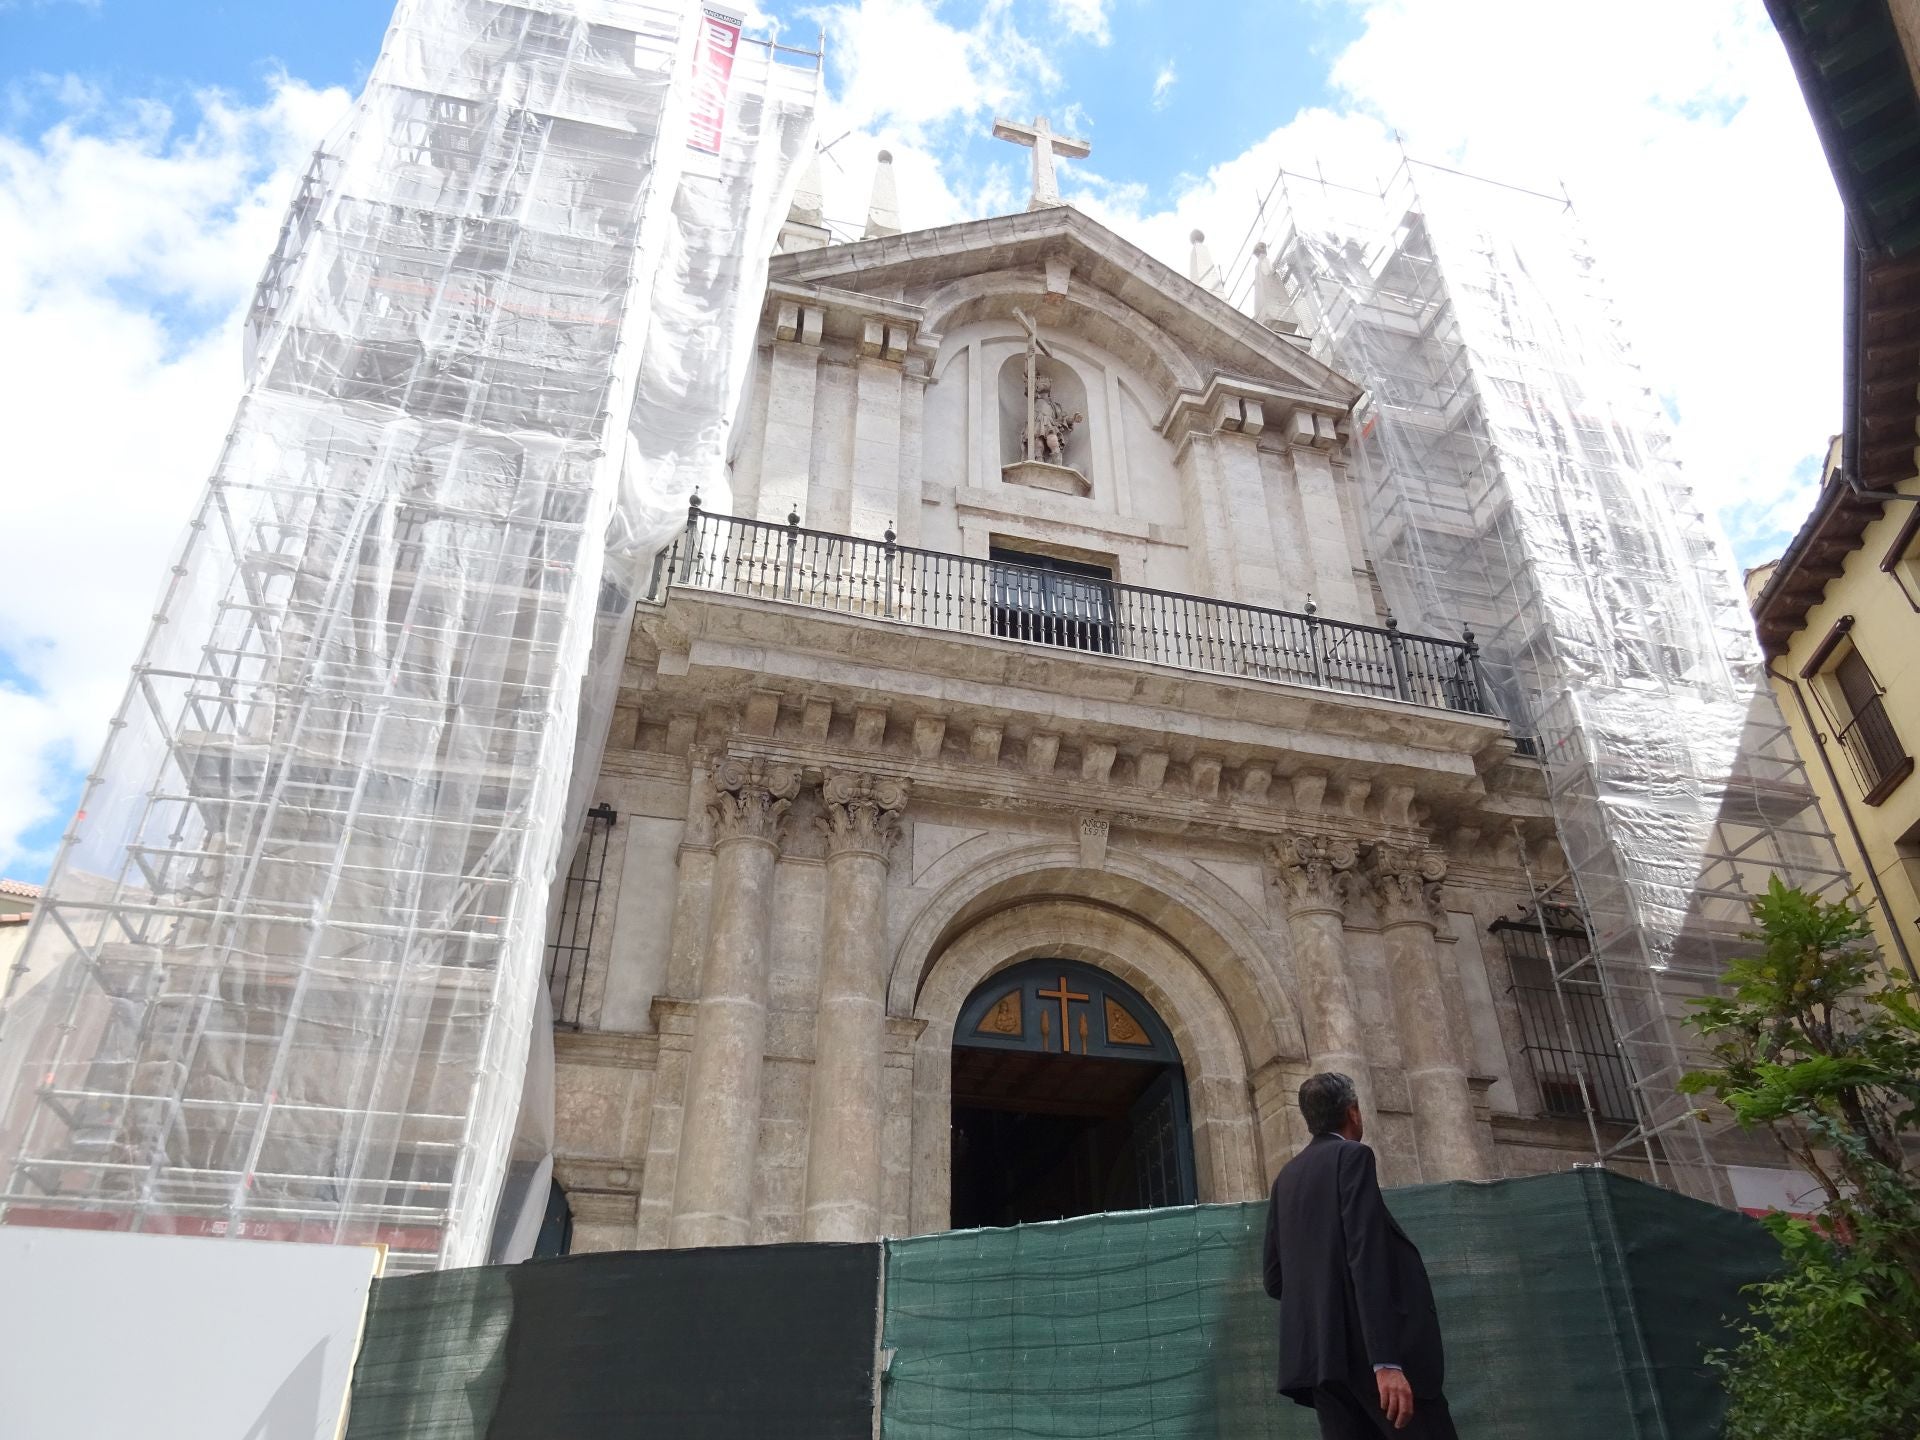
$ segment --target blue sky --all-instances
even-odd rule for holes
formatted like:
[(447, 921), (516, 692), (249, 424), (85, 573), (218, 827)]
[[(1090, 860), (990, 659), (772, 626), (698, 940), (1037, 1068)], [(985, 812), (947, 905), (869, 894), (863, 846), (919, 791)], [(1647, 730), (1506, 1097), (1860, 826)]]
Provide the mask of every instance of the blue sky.
[[(1825, 437), (1838, 426), (1839, 211), (1800, 98), (1759, 0), (1616, 0), (1604, 8), (1509, 0), (1226, 0), (852, 0), (822, 5), (775, 0), (760, 17), (795, 44), (828, 32), (827, 215), (857, 226), (881, 145), (895, 153), (903, 223), (910, 228), (1022, 207), (1027, 153), (987, 138), (993, 116), (1040, 114), (1094, 142), (1094, 155), (1062, 169), (1067, 198), (1173, 264), (1185, 266), (1188, 231), (1202, 227), (1229, 264), (1277, 164), (1372, 181), (1399, 134), (1416, 155), (1572, 193), (1648, 380), (1674, 416), (1691, 479), (1748, 564), (1777, 551), (1806, 509)], [(377, 0), (309, 4), (128, 0), (0, 0), (0, 354), (0, 434), (6, 435), (6, 567), (0, 567), (0, 874), (38, 879), (105, 732), (168, 559), (238, 397), (239, 319), (306, 154), (346, 107), (376, 56), (390, 6)]]

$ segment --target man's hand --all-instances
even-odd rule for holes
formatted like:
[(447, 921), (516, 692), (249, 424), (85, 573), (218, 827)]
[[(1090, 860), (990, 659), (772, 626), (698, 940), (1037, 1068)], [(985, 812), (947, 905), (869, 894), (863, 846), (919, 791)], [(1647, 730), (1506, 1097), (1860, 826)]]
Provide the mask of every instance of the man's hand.
[(1380, 1369), (1375, 1372), (1380, 1408), (1396, 1429), (1405, 1429), (1414, 1414), (1414, 1399), (1409, 1383), (1400, 1369)]

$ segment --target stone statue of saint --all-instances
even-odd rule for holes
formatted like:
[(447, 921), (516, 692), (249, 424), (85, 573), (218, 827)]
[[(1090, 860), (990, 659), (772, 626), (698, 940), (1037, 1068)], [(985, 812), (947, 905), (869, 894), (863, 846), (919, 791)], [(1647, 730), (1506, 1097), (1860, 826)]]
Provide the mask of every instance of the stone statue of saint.
[(1073, 429), (1085, 419), (1081, 412), (1070, 412), (1052, 396), (1050, 379), (1044, 376), (1036, 376), (1030, 398), (1031, 442), (1023, 445), (1024, 459), (1064, 466), (1067, 440)]

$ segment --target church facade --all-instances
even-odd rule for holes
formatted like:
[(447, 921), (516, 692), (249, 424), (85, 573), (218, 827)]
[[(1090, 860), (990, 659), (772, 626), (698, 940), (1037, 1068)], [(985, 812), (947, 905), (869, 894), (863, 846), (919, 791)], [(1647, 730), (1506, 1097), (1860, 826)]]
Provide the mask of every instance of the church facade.
[(774, 258), (726, 516), (695, 504), (638, 612), (586, 841), (555, 925), (557, 1176), (570, 1196), (576, 1249), (859, 1239), (1157, 1204), (1251, 1200), (1304, 1139), (1293, 1092), (1316, 1069), (1354, 1075), (1388, 1184), (1556, 1170), (1591, 1153), (1588, 1128), (1557, 1109), (1498, 929), (1563, 870), (1543, 779), (1477, 685), (1471, 638), (1402, 635), (1374, 586), (1347, 455), (1358, 386), (1311, 358), (1287, 325), (1261, 324), (1069, 207), (1043, 203), (1025, 214), (790, 251)]

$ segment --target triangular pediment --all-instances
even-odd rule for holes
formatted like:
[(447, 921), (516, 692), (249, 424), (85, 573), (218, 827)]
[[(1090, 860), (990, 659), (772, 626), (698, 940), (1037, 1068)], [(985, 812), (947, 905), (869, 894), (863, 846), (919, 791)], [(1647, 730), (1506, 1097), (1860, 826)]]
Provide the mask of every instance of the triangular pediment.
[(1134, 315), (1170, 343), (1189, 363), (1171, 368), (1166, 378), (1173, 392), (1198, 394), (1225, 378), (1276, 390), (1342, 413), (1360, 398), (1362, 387), (1314, 358), (1296, 342), (1273, 331), (1088, 216), (1064, 204), (1013, 216), (996, 217), (774, 256), (768, 277), (776, 293), (798, 287), (856, 294), (895, 304), (924, 297), (924, 339), (934, 339), (951, 307), (978, 288), (967, 284), (1006, 275), (1043, 305), (1051, 296), (1070, 301), (1078, 291), (1096, 293)]

